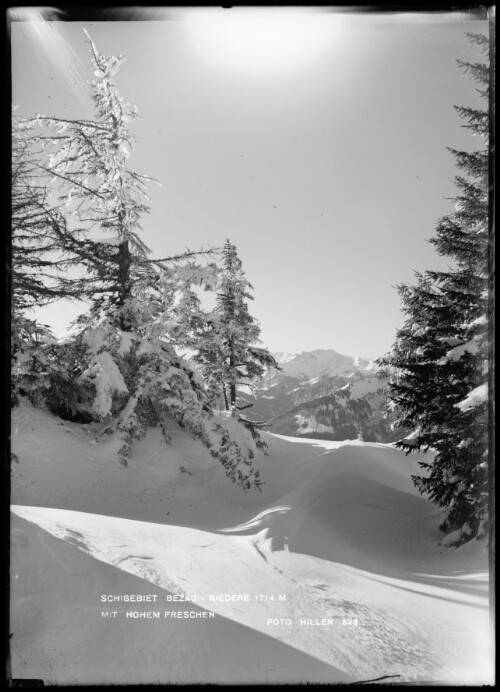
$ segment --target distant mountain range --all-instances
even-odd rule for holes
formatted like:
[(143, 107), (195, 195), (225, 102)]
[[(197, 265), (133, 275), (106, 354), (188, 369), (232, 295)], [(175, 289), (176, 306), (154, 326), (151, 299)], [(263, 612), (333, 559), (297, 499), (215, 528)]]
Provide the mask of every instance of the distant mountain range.
[(331, 376), (358, 371), (366, 371), (375, 369), (374, 361), (357, 357), (343, 355), (331, 349), (327, 350), (323, 349), (303, 352), (299, 354), (292, 354), (281, 352), (273, 354), (284, 374), (291, 377), (310, 379), (316, 377)]
[(385, 409), (384, 380), (378, 376), (376, 363), (367, 359), (343, 355), (333, 350), (315, 350), (298, 354), (280, 353), (273, 354), (282, 371), (269, 370), (255, 391), (254, 406), (247, 411), (249, 419), (270, 422), (270, 432), (291, 436), (338, 440), (362, 438), (367, 441), (390, 442), (405, 436), (402, 430), (391, 431), (391, 419)]

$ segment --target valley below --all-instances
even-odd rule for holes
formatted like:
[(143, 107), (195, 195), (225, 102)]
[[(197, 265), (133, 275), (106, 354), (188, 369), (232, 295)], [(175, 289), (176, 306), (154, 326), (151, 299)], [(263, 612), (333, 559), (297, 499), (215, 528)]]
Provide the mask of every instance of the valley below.
[(333, 350), (318, 350), (294, 355), (282, 353), (274, 354), (281, 370), (269, 370), (247, 401), (253, 404), (247, 416), (252, 420), (268, 423), (266, 429), (274, 433), (291, 436), (341, 441), (356, 439), (378, 442), (392, 442), (404, 437), (407, 431), (392, 429), (392, 418), (386, 409), (385, 380), (378, 374), (376, 362), (340, 354)]

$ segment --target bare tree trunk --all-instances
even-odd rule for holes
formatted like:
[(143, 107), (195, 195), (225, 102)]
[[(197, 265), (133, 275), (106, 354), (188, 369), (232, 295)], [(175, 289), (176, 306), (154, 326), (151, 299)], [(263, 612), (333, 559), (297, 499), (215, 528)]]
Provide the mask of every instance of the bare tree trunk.
[(224, 398), (225, 405), (225, 409), (228, 410), (230, 409), (227, 396), (226, 387), (224, 383), (222, 386), (222, 387)]
[(120, 309), (120, 328), (124, 331), (131, 331), (132, 327), (129, 317), (124, 314), (123, 309), (126, 301), (129, 297), (131, 292), (131, 280), (130, 275), (131, 255), (128, 242), (126, 239), (120, 243), (118, 247), (118, 260), (117, 281), (118, 295), (117, 304)]
[[(231, 339), (229, 342), (229, 349), (230, 353), (229, 358), (229, 363), (231, 375), (234, 375), (235, 358), (234, 354), (233, 343)], [(232, 409), (235, 406), (236, 402), (236, 385), (234, 381), (229, 384), (230, 390), (230, 403)]]
[(236, 401), (236, 386), (233, 382), (230, 385), (230, 398), (231, 408), (235, 407)]

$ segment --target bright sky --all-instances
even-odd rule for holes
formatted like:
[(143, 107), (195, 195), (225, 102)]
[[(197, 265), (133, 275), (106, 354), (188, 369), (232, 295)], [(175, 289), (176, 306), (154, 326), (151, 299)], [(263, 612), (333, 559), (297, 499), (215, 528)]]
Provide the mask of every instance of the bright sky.
[[(158, 258), (207, 245), (222, 245), (227, 237), (236, 245), (246, 273), (255, 289), (251, 312), (260, 321), (262, 342), (272, 351), (296, 352), (328, 347), (345, 354), (376, 357), (389, 349), (403, 320), (395, 284), (412, 281), (414, 271), (447, 266), (425, 239), (432, 237), (437, 218), (452, 209), (454, 165), (446, 146), (471, 149), (476, 143), (455, 114), (453, 104), (478, 106), (474, 85), (457, 70), (456, 59), (479, 60), (478, 51), (466, 42), (465, 32), (488, 33), (488, 22), (457, 14), (353, 14), (265, 8), (261, 10), (190, 10), (173, 18), (152, 21), (12, 22), (13, 101), (25, 117), (39, 113), (64, 117), (92, 117), (92, 111), (83, 80), (92, 79), (84, 26), (102, 53), (126, 56), (116, 80), (122, 96), (137, 107), (143, 119), (133, 125), (138, 144), (129, 164), (133, 169), (161, 180), (162, 187), (151, 186), (152, 211), (144, 221), (144, 240)], [(58, 334), (81, 309), (60, 304), (39, 312)]]

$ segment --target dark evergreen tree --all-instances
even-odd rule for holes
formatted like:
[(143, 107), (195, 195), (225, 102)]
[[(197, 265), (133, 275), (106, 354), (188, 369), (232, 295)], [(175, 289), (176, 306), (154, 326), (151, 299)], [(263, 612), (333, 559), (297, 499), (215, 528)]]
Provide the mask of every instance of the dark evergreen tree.
[[(458, 189), (454, 211), (440, 219), (432, 242), (440, 255), (449, 259), (452, 266), (448, 271), (428, 271), (418, 275), (415, 286), (402, 285), (398, 289), (402, 299), (402, 307), (407, 319), (390, 354), (381, 360), (389, 385), (390, 405), (396, 416), (396, 426), (415, 429), (414, 434), (396, 444), (408, 452), (434, 450), (434, 457), (419, 463), (426, 473), (412, 477), (418, 489), (446, 511), (441, 529), (451, 533), (447, 541), (451, 545), (486, 535), (488, 500), (488, 430), (487, 407), (488, 349), (488, 188), (488, 111), (457, 106), (458, 113), (472, 133), (482, 140), (482, 148), (472, 152), (451, 150), (460, 173), (454, 180)], [(478, 91), (484, 100), (489, 97), (489, 69), (486, 63), (460, 63), (460, 67), (481, 85)], [(468, 35), (486, 54), (489, 42), (484, 36)]]

